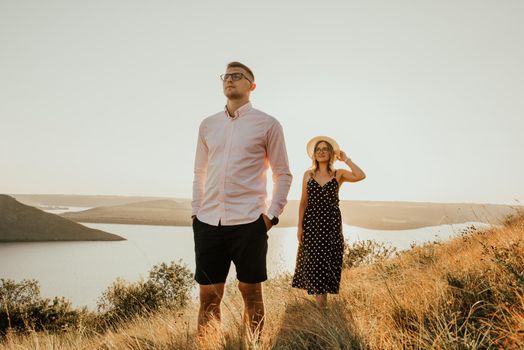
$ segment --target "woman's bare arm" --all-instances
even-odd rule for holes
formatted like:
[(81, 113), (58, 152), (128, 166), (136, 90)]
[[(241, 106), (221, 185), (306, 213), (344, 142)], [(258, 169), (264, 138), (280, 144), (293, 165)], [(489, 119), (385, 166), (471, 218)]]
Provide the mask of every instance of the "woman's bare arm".
[(310, 171), (309, 170), (304, 173), (302, 184), (302, 191), (301, 198), (299, 204), (298, 220), (297, 233), (297, 237), (300, 244), (302, 242), (303, 230), (303, 222), (305, 210), (308, 200), (307, 187), (307, 183), (309, 179), (310, 175)]
[(357, 165), (347, 156), (345, 152), (341, 150), (338, 156), (338, 159), (344, 162), (351, 170), (351, 171), (344, 169), (339, 169), (342, 173), (341, 177), (339, 182), (357, 182), (362, 180), (366, 178), (366, 175), (362, 169)]

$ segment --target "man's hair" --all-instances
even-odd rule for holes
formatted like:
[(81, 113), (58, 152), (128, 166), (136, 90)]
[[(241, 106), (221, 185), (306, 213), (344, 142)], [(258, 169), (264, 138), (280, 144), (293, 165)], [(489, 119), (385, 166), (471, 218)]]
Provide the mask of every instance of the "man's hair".
[(251, 69), (242, 63), (240, 62), (234, 61), (227, 64), (227, 68), (241, 68), (243, 69), (249, 74), (253, 81), (255, 81), (255, 77)]

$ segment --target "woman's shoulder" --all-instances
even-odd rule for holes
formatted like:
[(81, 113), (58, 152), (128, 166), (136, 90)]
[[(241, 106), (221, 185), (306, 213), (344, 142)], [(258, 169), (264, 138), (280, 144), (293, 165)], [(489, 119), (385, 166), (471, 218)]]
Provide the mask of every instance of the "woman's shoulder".
[(313, 177), (314, 174), (312, 170), (310, 169), (308, 169), (304, 172), (303, 177), (304, 179), (308, 179), (312, 177)]

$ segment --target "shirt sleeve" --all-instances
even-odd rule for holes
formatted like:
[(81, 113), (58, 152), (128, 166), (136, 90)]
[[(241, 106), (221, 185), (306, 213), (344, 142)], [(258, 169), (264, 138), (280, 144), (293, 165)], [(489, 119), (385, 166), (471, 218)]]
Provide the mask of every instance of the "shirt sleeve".
[(205, 142), (204, 133), (204, 127), (202, 122), (199, 129), (197, 144), (194, 165), (193, 195), (192, 203), (192, 215), (197, 215), (201, 205), (204, 195), (205, 184), (207, 171), (208, 161), (208, 148)]
[(272, 170), (273, 190), (271, 204), (268, 211), (268, 215), (276, 216), (279, 217), (287, 203), (287, 196), (291, 186), (292, 180), (292, 175), (289, 168), (286, 146), (282, 127), (279, 122), (275, 120), (275, 121), (268, 130), (267, 153), (269, 164)]

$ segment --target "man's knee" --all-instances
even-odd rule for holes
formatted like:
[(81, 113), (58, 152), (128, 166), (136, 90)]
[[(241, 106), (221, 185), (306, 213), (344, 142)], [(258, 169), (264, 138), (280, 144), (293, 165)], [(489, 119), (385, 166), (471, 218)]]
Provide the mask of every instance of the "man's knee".
[(220, 304), (223, 296), (224, 290), (224, 284), (214, 284), (212, 285), (200, 285), (200, 304), (206, 308), (212, 307)]
[(238, 287), (242, 295), (244, 300), (250, 302), (255, 302), (263, 300), (262, 295), (262, 285), (261, 283), (257, 283), (253, 284), (240, 282), (239, 283)]

